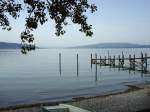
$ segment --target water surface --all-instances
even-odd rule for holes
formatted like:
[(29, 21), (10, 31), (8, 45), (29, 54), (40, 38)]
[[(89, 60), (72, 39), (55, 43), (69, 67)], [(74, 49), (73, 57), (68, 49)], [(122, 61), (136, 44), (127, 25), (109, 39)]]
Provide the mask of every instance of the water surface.
[[(139, 72), (135, 72), (126, 70), (122, 71), (121, 69), (119, 72), (118, 68), (103, 67), (97, 66), (97, 75), (95, 72), (95, 65), (93, 65), (91, 70), (90, 54), (93, 53), (93, 54), (97, 53), (98, 55), (103, 57), (108, 55), (107, 52), (108, 50), (110, 55), (120, 55), (123, 51), (125, 56), (128, 57), (129, 54), (136, 54), (137, 57), (139, 57), (141, 52), (147, 52), (149, 56), (150, 49), (41, 49), (30, 52), (26, 55), (21, 54), (19, 50), (0, 50), (0, 107), (13, 105), (20, 104), (26, 104), (31, 103), (53, 101), (58, 100), (71, 99), (72, 97), (83, 96), (90, 96), (104, 94), (112, 92), (121, 91), (127, 89), (127, 84), (133, 84), (142, 83), (150, 81), (150, 75), (146, 75)], [(77, 61), (76, 56), (78, 52), (79, 58), (79, 72), (77, 75)], [(59, 63), (59, 53), (61, 53), (61, 70)]]

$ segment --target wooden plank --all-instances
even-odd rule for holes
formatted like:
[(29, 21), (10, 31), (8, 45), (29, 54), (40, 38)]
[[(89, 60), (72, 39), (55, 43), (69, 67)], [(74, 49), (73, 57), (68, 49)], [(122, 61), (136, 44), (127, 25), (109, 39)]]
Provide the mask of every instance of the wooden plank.
[[(101, 59), (99, 58), (95, 59), (91, 59), (94, 60), (104, 60), (106, 58), (103, 59), (102, 57)], [(135, 58), (137, 61), (137, 59), (140, 60), (142, 58), (139, 57), (137, 58)], [(124, 60), (129, 60), (129, 58), (124, 58)], [(150, 59), (150, 57), (147, 57), (147, 59)], [(119, 60), (119, 58), (116, 58), (116, 60)], [(134, 58), (131, 58), (133, 61)], [(107, 57), (106, 60), (108, 60)]]

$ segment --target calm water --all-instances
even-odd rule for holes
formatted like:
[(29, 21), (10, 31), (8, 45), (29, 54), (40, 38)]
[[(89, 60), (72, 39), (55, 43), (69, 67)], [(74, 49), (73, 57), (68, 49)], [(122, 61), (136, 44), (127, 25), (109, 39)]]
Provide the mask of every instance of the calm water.
[[(95, 66), (94, 64), (91, 70), (90, 57), (90, 53), (97, 53), (99, 57), (99, 55), (103, 56), (107, 55), (107, 51), (109, 50), (111, 55), (119, 55), (123, 51), (126, 57), (130, 54), (136, 54), (136, 56), (139, 56), (141, 51), (147, 52), (150, 57), (150, 49), (42, 49), (40, 50), (32, 51), (25, 55), (21, 54), (19, 50), (0, 50), (0, 107), (5, 106), (20, 104), (24, 104), (31, 103), (52, 101), (59, 100), (69, 99), (73, 97), (82, 96), (86, 96), (97, 95), (120, 91), (127, 89), (126, 84), (142, 83), (150, 80), (150, 75), (141, 74), (140, 72), (131, 72), (129, 75), (129, 71), (123, 71), (116, 69), (108, 67), (102, 67), (98, 66), (97, 77), (95, 71)], [(79, 73), (77, 76), (77, 63), (76, 56), (77, 52), (79, 55)], [(61, 73), (60, 75), (59, 62), (59, 53), (61, 53)]]

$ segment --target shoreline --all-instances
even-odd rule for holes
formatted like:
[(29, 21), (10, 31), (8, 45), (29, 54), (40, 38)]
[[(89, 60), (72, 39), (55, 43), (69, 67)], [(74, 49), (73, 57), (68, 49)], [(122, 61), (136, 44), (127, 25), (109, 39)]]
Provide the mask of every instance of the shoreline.
[[(142, 83), (144, 84), (132, 84), (124, 85), (128, 87), (129, 88), (121, 92), (111, 93), (110, 93), (103, 95), (99, 95), (87, 97), (76, 97), (69, 100), (60, 101), (48, 102), (42, 102), (30, 104), (25, 104), (13, 106), (4, 107), (0, 107), (0, 112), (9, 112), (7, 111), (11, 112), (9, 111), (15, 112), (17, 111), (18, 112), (18, 110), (22, 110), (22, 109), (26, 112), (31, 112), (28, 109), (31, 109), (32, 111), (33, 112), (35, 111), (32, 110), (38, 110), (39, 110), (41, 105), (50, 106), (57, 105), (61, 103), (74, 104), (76, 104), (78, 102), (83, 102), (87, 100), (95, 99), (95, 100), (99, 99), (103, 99), (104, 98), (122, 95), (123, 96), (127, 94), (134, 93), (132, 92), (137, 92), (137, 93), (141, 91), (143, 91), (148, 88), (149, 89), (149, 93), (148, 93), (150, 97), (150, 82), (147, 83), (149, 84)], [(139, 112), (141, 112), (140, 109)]]
[(136, 86), (129, 85), (129, 89), (124, 92), (111, 95), (101, 96), (103, 97), (97, 97), (89, 99), (82, 100), (72, 103), (72, 105), (89, 110), (89, 111), (102, 112), (150, 112), (150, 84), (146, 85), (144, 85), (143, 89)]

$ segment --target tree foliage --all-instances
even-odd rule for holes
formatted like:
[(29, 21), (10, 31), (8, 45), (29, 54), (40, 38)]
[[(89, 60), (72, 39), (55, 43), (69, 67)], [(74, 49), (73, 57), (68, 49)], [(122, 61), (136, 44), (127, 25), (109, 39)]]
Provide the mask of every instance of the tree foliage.
[(25, 26), (26, 26), (25, 31), (24, 30), (21, 34), (21, 38), (22, 42), (33, 42), (34, 39), (32, 34), (31, 33), (32, 30), (37, 29), (38, 25), (40, 24), (42, 25), (50, 19), (52, 19), (55, 23), (56, 32), (54, 33), (58, 36), (63, 35), (65, 32), (66, 31), (62, 28), (67, 25), (68, 25), (67, 18), (68, 18), (75, 24), (81, 25), (79, 31), (83, 32), (87, 36), (92, 36), (93, 34), (92, 30), (91, 32), (92, 26), (87, 23), (87, 18), (86, 13), (89, 9), (90, 10), (92, 14), (94, 12), (98, 9), (97, 8), (94, 4), (89, 4), (89, 0), (0, 0), (0, 26), (3, 28), (1, 29), (11, 30), (11, 28), (9, 18), (10, 16), (14, 18), (15, 19), (17, 19), (21, 13), (19, 13), (23, 10), (26, 10), (27, 14)]

